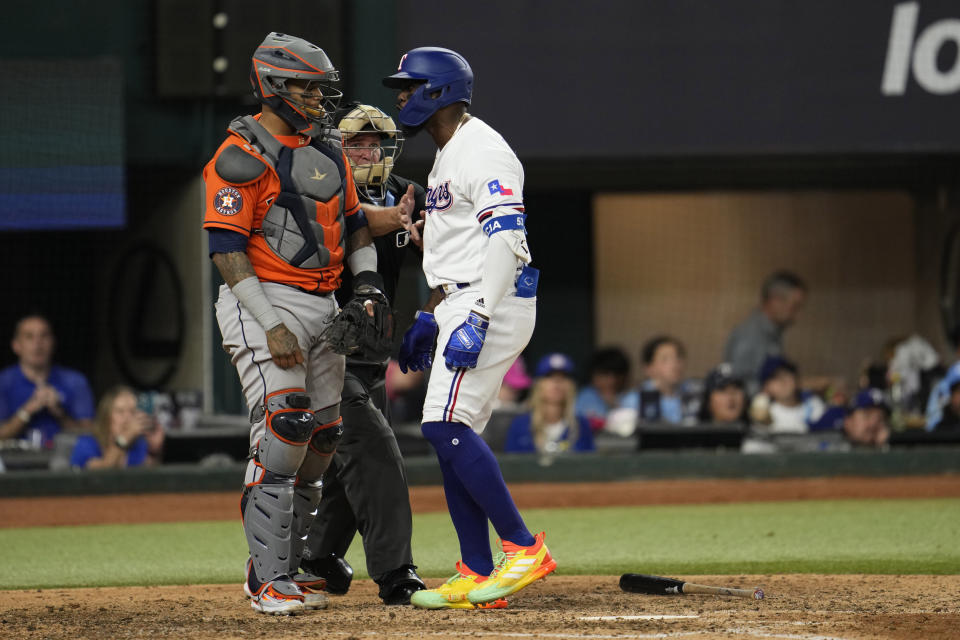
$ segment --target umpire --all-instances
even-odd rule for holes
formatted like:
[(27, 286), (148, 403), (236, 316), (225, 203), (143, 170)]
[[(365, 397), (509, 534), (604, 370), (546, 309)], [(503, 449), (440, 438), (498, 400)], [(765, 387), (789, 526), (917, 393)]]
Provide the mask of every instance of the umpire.
[[(301, 566), (305, 571), (325, 579), (327, 592), (341, 594), (348, 590), (354, 572), (344, 558), (357, 530), (362, 538), (369, 576), (379, 585), (379, 597), (388, 605), (409, 604), (411, 594), (425, 587), (413, 563), (411, 548), (412, 519), (405, 469), (389, 419), (385, 385), (386, 362), (358, 356), (348, 356), (341, 404), (344, 432), (324, 480), (322, 500), (308, 538)], [(425, 192), (422, 186), (393, 174), (391, 169), (401, 150), (403, 139), (393, 120), (377, 107), (356, 103), (337, 125), (343, 135), (343, 148), (349, 160), (361, 202), (386, 207), (367, 218), (378, 255), (378, 272), (383, 275), (386, 295), (393, 302), (401, 268), (410, 243), (409, 233), (401, 226), (399, 202), (415, 200), (414, 212), (425, 209)], [(351, 276), (344, 271), (344, 281), (337, 296), (352, 291)]]

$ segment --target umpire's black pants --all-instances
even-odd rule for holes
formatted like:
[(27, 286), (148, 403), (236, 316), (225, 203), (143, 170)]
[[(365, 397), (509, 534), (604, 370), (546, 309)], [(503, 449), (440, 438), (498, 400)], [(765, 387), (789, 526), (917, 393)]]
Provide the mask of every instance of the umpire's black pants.
[(411, 548), (412, 518), (405, 470), (395, 436), (386, 418), (388, 414), (385, 384), (385, 366), (348, 363), (342, 392), (341, 413), (343, 420), (343, 435), (324, 479), (322, 499), (307, 541), (311, 558), (322, 558), (334, 554), (343, 558), (358, 530), (362, 538), (368, 573), (375, 581), (388, 572), (413, 563)]

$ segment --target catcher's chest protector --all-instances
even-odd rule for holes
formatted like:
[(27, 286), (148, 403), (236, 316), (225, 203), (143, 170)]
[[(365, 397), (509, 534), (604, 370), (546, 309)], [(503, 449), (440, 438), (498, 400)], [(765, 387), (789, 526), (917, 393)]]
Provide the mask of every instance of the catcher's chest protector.
[[(281, 191), (264, 217), (261, 230), (270, 249), (282, 259), (293, 266), (308, 269), (330, 267), (330, 246), (345, 246), (344, 198), (346, 183), (346, 171), (340, 146), (334, 139), (325, 143), (314, 140), (311, 145), (292, 149), (282, 144), (250, 115), (234, 119), (229, 128), (249, 142), (276, 171), (281, 184)], [(336, 206), (329, 205), (335, 198)]]

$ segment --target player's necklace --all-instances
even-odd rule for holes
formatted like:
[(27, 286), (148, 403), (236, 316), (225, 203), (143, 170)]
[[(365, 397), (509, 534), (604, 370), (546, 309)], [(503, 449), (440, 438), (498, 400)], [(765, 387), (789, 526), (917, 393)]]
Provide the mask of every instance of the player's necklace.
[(456, 134), (463, 125), (467, 119), (471, 118), (470, 117), (469, 113), (465, 112), (461, 117), (458, 122), (457, 126), (451, 136), (451, 138), (456, 135)]

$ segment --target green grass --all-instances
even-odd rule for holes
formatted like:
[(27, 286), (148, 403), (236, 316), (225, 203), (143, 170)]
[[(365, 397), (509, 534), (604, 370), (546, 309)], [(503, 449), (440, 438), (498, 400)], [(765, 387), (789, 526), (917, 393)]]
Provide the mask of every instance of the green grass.
[[(547, 542), (559, 563), (558, 573), (616, 575), (627, 571), (659, 574), (824, 573), (943, 574), (960, 573), (960, 499), (931, 499), (925, 500), (804, 501), (800, 502), (530, 510), (523, 515), (533, 531), (547, 530)], [(0, 530), (4, 589), (25, 588), (239, 582), (246, 553), (240, 522), (203, 522), (195, 523), (24, 528)], [(423, 514), (414, 518), (414, 555), (423, 576), (436, 577), (451, 575), (458, 553), (455, 536), (447, 514)], [(347, 556), (360, 578), (366, 576), (359, 537)]]

